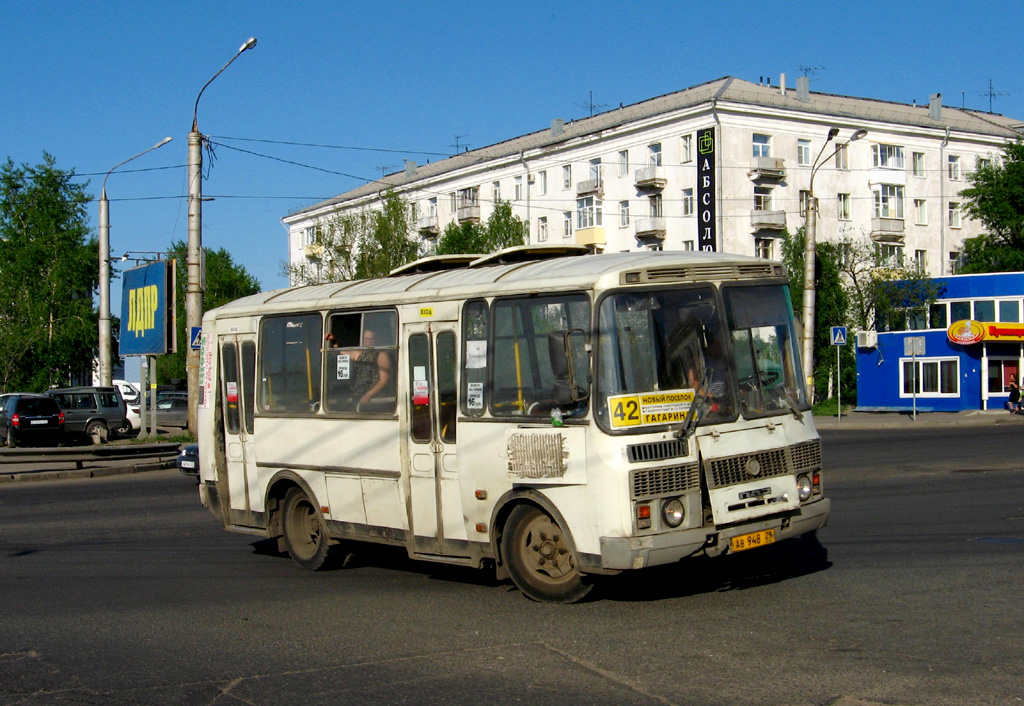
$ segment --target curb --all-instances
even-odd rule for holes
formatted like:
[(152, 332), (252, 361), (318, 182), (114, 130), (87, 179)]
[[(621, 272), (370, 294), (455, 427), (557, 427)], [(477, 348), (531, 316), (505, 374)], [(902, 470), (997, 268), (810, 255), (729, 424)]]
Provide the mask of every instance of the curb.
[(112, 466), (82, 469), (30, 471), (0, 474), (0, 483), (13, 482), (50, 481), (101, 477), (139, 473), (176, 468), (174, 459), (167, 461), (159, 461), (120, 466)]

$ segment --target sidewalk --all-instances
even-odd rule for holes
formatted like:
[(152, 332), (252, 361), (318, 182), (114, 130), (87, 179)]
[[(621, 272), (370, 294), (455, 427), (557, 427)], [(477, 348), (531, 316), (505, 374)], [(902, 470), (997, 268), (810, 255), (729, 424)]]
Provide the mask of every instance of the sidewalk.
[(924, 425), (929, 426), (960, 426), (1006, 424), (1018, 424), (1024, 429), (1024, 416), (1011, 414), (1005, 410), (965, 410), (957, 412), (918, 412), (915, 420), (910, 412), (844, 412), (841, 419), (834, 416), (815, 416), (815, 424), (818, 429), (877, 429), (911, 427)]

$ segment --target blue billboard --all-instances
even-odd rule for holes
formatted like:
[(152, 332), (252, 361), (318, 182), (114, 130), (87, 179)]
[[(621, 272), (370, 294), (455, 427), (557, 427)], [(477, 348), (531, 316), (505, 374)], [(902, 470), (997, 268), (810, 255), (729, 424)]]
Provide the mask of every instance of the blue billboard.
[(160, 261), (128, 270), (123, 273), (123, 285), (121, 309), (119, 355), (156, 355), (174, 351), (174, 274), (173, 261)]

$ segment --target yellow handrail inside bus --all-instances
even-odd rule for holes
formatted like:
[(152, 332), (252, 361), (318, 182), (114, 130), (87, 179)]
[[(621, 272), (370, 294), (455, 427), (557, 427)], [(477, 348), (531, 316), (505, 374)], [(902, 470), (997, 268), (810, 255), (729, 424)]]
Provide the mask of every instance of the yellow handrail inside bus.
[(308, 344), (305, 347), (305, 351), (307, 374), (307, 385), (308, 395), (307, 400), (311, 402), (313, 398), (311, 367), (310, 352)]
[(517, 337), (514, 343), (514, 349), (516, 365), (517, 389), (517, 398), (518, 408), (521, 412), (525, 407), (523, 396), (521, 364), (519, 342)]

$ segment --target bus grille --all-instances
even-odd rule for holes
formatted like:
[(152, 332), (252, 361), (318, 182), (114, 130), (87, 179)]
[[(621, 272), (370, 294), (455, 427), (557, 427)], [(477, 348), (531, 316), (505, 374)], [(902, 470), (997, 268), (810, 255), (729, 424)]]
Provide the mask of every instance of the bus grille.
[(671, 440), (632, 445), (627, 447), (627, 459), (631, 463), (654, 461), (687, 456), (687, 441), (680, 439)]
[(654, 469), (638, 470), (631, 472), (632, 499), (646, 498), (664, 495), (680, 493), (698, 487), (700, 483), (698, 463)]
[(791, 451), (794, 469), (796, 472), (819, 469), (822, 465), (821, 446), (820, 440), (814, 440), (802, 443), (793, 446)]
[[(749, 481), (759, 478), (766, 478), (786, 474), (790, 471), (785, 447), (750, 454), (746, 454), (729, 458), (715, 459), (710, 461), (712, 487), (719, 488)], [(758, 470), (756, 475), (749, 472), (753, 460)]]

